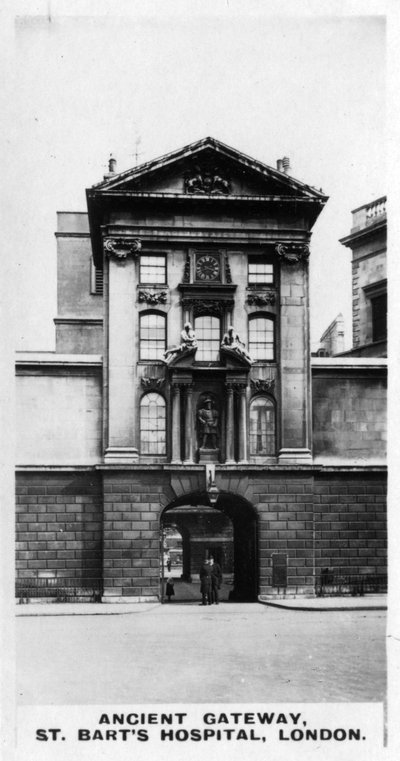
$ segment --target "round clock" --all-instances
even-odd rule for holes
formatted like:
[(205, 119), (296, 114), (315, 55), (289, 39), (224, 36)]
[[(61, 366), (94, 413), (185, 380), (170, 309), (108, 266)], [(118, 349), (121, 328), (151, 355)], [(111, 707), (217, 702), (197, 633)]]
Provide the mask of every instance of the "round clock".
[(220, 267), (218, 259), (213, 256), (209, 255), (203, 255), (197, 259), (196, 266), (196, 278), (203, 280), (214, 280), (219, 277)]

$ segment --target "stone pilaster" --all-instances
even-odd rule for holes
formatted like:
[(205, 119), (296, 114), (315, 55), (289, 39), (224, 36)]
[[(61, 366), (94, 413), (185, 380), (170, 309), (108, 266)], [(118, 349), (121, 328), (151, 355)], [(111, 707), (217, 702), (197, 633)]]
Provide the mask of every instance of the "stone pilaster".
[(181, 385), (174, 383), (172, 386), (172, 463), (181, 463), (181, 409), (180, 411), (181, 403)]
[(239, 458), (239, 462), (243, 463), (247, 462), (247, 413), (246, 390), (246, 386), (243, 384), (237, 384), (236, 386), (239, 397), (239, 405), (238, 428), (239, 452), (238, 451)]
[(111, 238), (104, 242), (105, 258), (105, 265), (108, 269), (108, 297), (106, 318), (108, 339), (105, 354), (106, 387), (108, 419), (106, 428), (105, 447), (105, 460), (112, 462), (133, 462), (138, 460), (138, 451), (135, 445), (137, 418), (135, 407), (135, 373), (137, 337), (136, 288), (137, 280), (136, 265), (137, 254), (140, 249), (140, 242), (136, 240)]
[(227, 400), (226, 413), (226, 463), (234, 463), (234, 389), (232, 383), (226, 383)]
[(193, 463), (193, 423), (192, 419), (193, 417), (192, 405), (193, 385), (188, 383), (185, 387), (185, 463)]
[(276, 250), (281, 262), (281, 303), (280, 326), (281, 404), (281, 448), (279, 454), (279, 462), (306, 462), (311, 460), (311, 388), (310, 363), (308, 269), (307, 264), (309, 254), (308, 245), (301, 243), (277, 244)]

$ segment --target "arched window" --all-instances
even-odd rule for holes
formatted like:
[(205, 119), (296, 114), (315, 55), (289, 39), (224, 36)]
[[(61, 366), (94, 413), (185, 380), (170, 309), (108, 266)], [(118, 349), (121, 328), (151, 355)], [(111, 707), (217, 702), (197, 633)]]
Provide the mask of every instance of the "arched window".
[(140, 315), (140, 360), (161, 360), (166, 347), (166, 318), (164, 314), (152, 312), (146, 312)]
[(260, 315), (256, 315), (249, 318), (249, 335), (248, 350), (250, 355), (254, 361), (274, 360), (274, 320), (270, 317)]
[(142, 397), (140, 404), (140, 452), (144, 455), (166, 455), (166, 406), (164, 398), (160, 394), (151, 392)]
[(218, 361), (221, 341), (221, 333), (220, 318), (210, 315), (199, 316), (195, 320), (194, 329), (198, 345), (196, 356), (196, 361)]
[(276, 451), (275, 434), (275, 406), (273, 401), (266, 397), (260, 396), (255, 398), (251, 401), (250, 408), (250, 455), (275, 455)]

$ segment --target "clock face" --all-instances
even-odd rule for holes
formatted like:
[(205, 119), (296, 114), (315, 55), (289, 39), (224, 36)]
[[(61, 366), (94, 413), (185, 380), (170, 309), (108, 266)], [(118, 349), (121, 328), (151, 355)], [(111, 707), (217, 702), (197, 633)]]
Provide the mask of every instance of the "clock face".
[(209, 255), (203, 255), (197, 259), (196, 266), (196, 275), (197, 279), (204, 280), (215, 280), (219, 277), (220, 269), (219, 262), (217, 258), (213, 256)]

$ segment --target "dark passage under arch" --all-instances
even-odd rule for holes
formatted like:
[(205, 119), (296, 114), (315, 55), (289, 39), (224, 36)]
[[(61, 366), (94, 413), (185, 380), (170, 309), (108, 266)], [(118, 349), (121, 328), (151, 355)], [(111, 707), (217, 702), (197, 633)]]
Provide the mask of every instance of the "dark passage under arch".
[[(257, 527), (257, 515), (253, 506), (241, 496), (226, 492), (220, 492), (216, 507), (210, 507), (206, 492), (199, 492), (183, 495), (165, 508), (161, 517), (160, 528), (161, 545), (160, 554), (161, 600), (165, 598), (165, 582), (168, 575), (175, 576), (175, 587), (177, 591), (186, 590), (186, 596), (181, 594), (174, 596), (175, 601), (191, 601), (200, 597), (198, 590), (198, 573), (205, 556), (212, 556), (222, 567), (225, 581), (229, 584), (229, 592), (225, 591), (225, 599), (232, 601), (251, 602), (257, 600), (258, 588)], [(187, 584), (196, 585), (192, 590)]]

